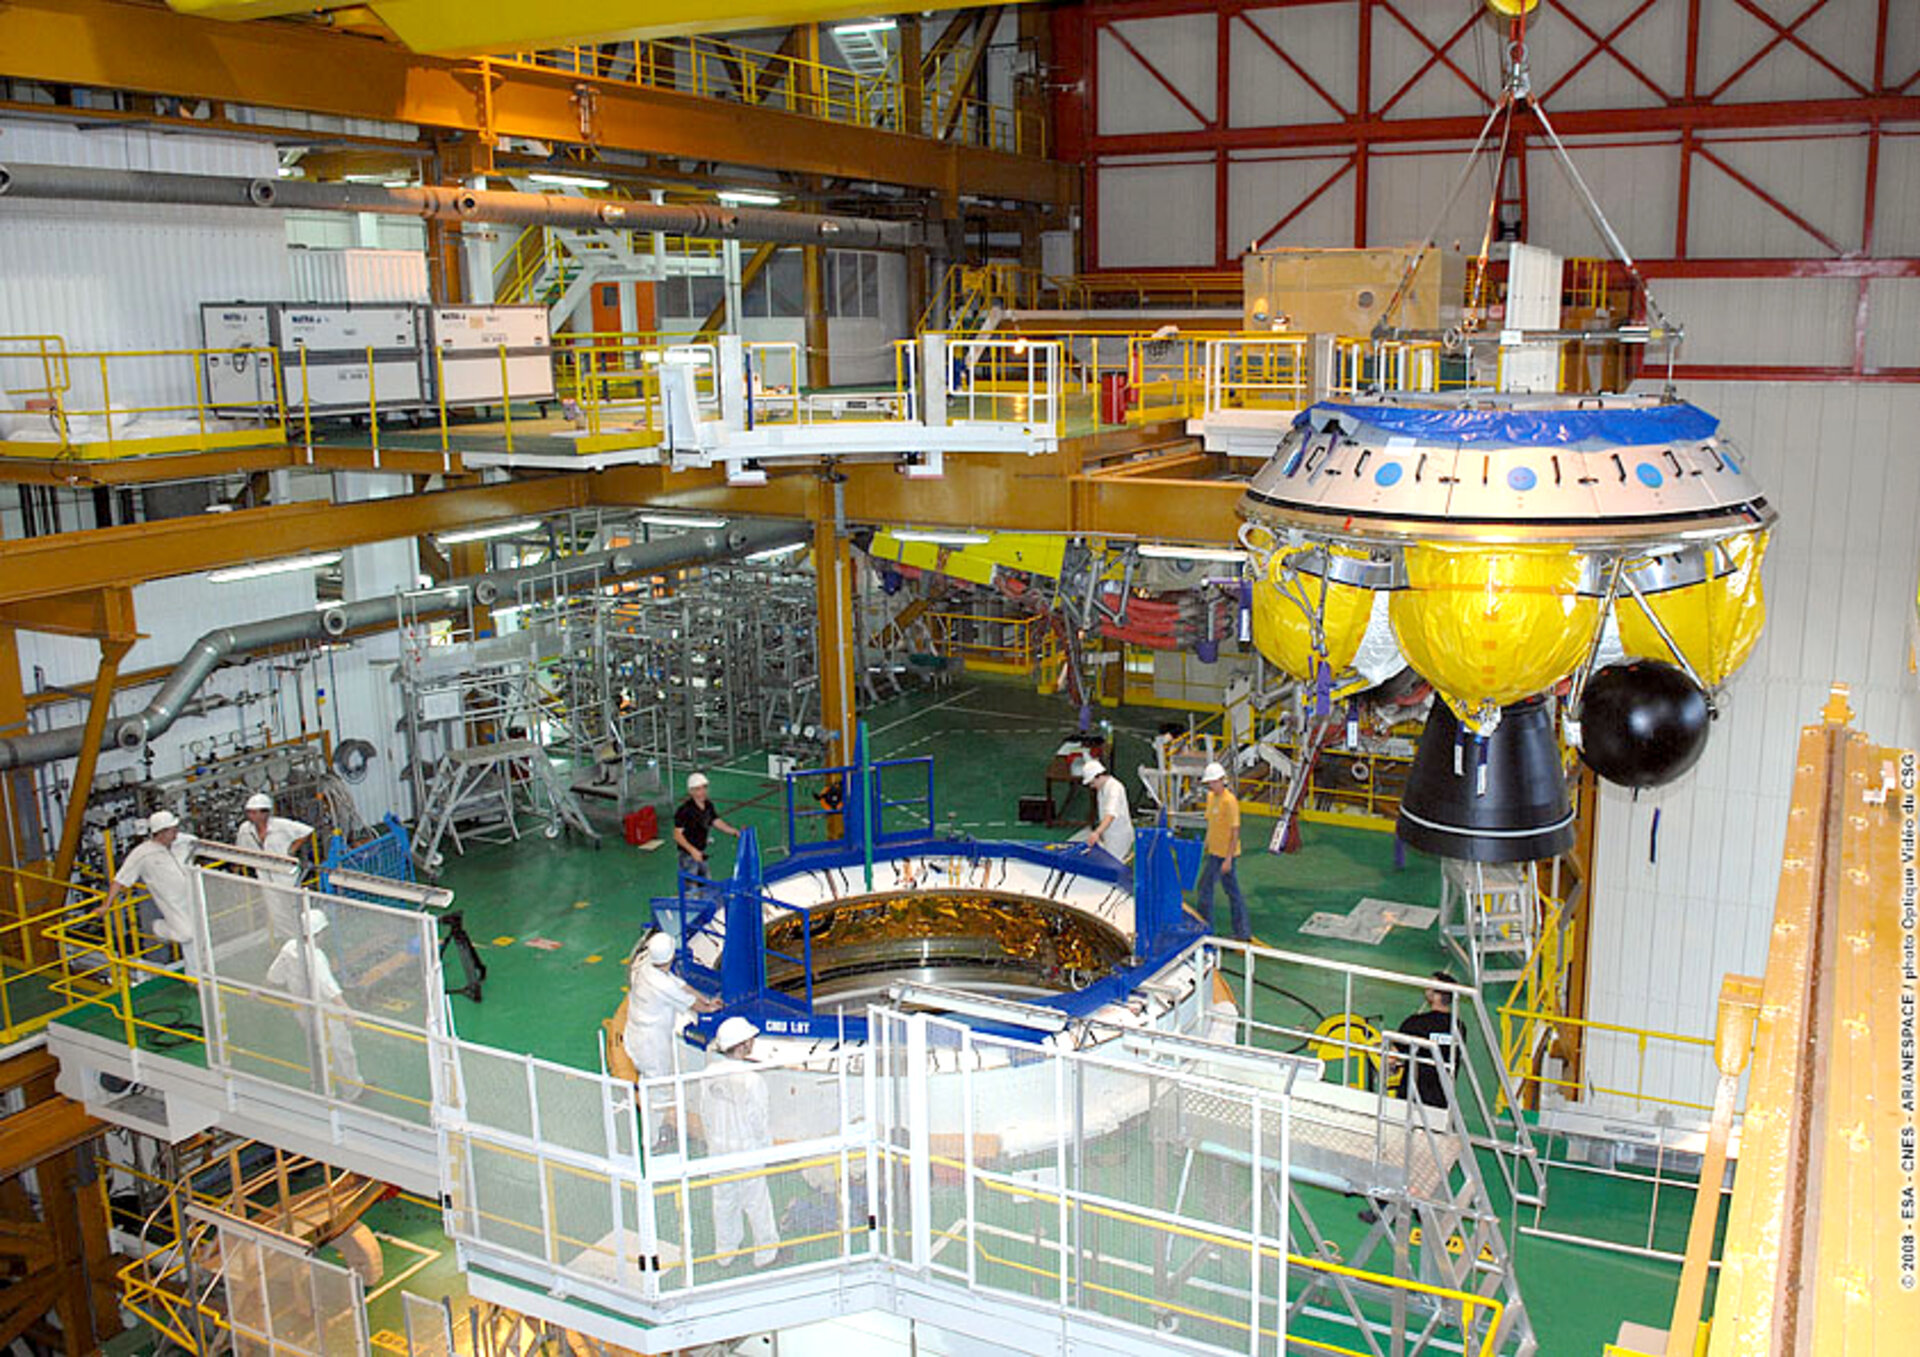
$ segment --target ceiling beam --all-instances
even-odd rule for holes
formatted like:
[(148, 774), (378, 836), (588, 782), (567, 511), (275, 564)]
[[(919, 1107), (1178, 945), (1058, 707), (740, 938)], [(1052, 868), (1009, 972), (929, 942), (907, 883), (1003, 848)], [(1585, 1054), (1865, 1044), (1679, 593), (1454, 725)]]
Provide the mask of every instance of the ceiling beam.
[(564, 474), (484, 486), (337, 505), (324, 502), (304, 502), (212, 515), (198, 515), (40, 537), (0, 541), (0, 606), (268, 560), (585, 507), (592, 501), (588, 475)]
[(610, 80), (414, 54), (393, 43), (303, 23), (226, 23), (177, 15), (164, 8), (99, 0), (15, 0), (0, 6), (0, 75), (46, 83), (196, 98), (414, 125), (437, 132), (462, 132), (486, 143), (507, 135), (570, 145), (588, 142), (603, 148), (887, 183), (950, 195), (962, 193), (1044, 203), (1071, 202), (1077, 177), (1072, 168), (1044, 159), (960, 144), (931, 145), (927, 138)]

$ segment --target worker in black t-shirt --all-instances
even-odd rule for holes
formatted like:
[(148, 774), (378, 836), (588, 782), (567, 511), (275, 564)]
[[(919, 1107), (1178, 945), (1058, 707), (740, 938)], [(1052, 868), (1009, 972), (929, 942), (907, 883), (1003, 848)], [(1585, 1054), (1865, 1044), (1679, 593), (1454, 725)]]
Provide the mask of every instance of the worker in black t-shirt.
[[(1396, 1046), (1410, 1054), (1399, 1056), (1389, 1053), (1387, 1076), (1390, 1081), (1395, 1068), (1410, 1061), (1412, 1067), (1408, 1079), (1412, 1095), (1426, 1106), (1443, 1107), (1448, 1106), (1447, 1088), (1440, 1075), (1439, 1063), (1443, 1061), (1450, 1076), (1458, 1068), (1458, 1038), (1452, 1006), (1451, 988), (1431, 987), (1425, 991), (1425, 1006), (1402, 1022), (1397, 1029), (1397, 1034), (1432, 1042), (1436, 1052), (1430, 1054), (1424, 1049), (1414, 1050), (1410, 1044), (1389, 1041), (1390, 1052)], [(1456, 983), (1446, 971), (1435, 971), (1432, 978), (1443, 986), (1451, 986)]]
[(695, 772), (687, 780), (688, 797), (675, 812), (673, 836), (678, 851), (679, 867), (682, 874), (710, 880), (708, 853), (711, 830), (716, 828), (737, 838), (740, 831), (723, 819), (709, 797), (709, 781), (704, 773)]

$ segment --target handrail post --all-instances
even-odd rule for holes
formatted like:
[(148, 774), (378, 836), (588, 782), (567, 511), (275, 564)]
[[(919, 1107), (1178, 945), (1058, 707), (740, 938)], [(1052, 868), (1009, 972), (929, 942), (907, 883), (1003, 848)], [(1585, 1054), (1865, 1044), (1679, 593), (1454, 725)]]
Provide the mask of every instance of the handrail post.
[(369, 422), (373, 467), (379, 468), (379, 425), (377, 409), (377, 399), (374, 348), (371, 344), (367, 348)]
[[(102, 412), (105, 425), (109, 456), (113, 455), (114, 436), (107, 356), (104, 352), (98, 355), (101, 379), (102, 399)], [(70, 435), (65, 432), (63, 419), (63, 440), (70, 442)]]
[(439, 419), (440, 446), (443, 456), (443, 471), (450, 458), (450, 436), (444, 372), (444, 348), (436, 345), (434, 349), (436, 394)]
[(506, 450), (510, 454), (514, 451), (512, 418), (507, 353), (506, 346), (502, 343), (498, 348), (502, 383), (501, 398), (505, 427)]
[(306, 346), (302, 344), (299, 349), (301, 384), (301, 398), (304, 426), (304, 443), (310, 464), (312, 460), (313, 448), (313, 430), (307, 352)]

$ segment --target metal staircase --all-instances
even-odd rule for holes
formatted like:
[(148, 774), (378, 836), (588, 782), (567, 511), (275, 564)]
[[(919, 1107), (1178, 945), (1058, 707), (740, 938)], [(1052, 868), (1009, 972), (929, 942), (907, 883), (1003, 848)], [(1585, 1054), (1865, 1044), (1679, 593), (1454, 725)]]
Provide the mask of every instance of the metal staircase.
[(833, 28), (832, 37), (850, 70), (863, 78), (876, 78), (886, 76), (892, 63), (892, 54), (887, 41), (888, 28), (852, 24)]
[[(501, 305), (538, 304), (548, 307), (550, 328), (559, 333), (587, 301), (594, 285), (611, 282), (657, 282), (672, 278), (724, 275), (724, 257), (719, 243), (646, 232), (586, 230), (535, 225), (526, 227), (494, 269), (494, 300)], [(556, 190), (550, 186), (519, 184), (514, 186), (573, 196), (627, 196), (623, 194), (587, 194), (579, 190)]]

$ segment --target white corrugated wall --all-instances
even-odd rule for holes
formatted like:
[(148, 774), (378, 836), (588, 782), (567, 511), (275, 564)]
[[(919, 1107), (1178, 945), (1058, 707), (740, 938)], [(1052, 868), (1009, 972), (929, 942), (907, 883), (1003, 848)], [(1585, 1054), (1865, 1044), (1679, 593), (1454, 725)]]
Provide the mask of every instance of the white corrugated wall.
[[(1920, 684), (1907, 670), (1915, 590), (1920, 564), (1920, 467), (1911, 432), (1920, 426), (1920, 388), (1889, 385), (1700, 383), (1683, 394), (1721, 417), (1781, 515), (1764, 567), (1769, 622), (1753, 656), (1731, 683), (1702, 761), (1676, 784), (1638, 795), (1607, 788), (1600, 804), (1591, 937), (1592, 1019), (1711, 1037), (1716, 996), (1724, 973), (1761, 973), (1768, 942), (1799, 728), (1815, 721), (1833, 680), (1850, 683), (1857, 725), (1879, 743), (1920, 745)], [(1676, 1058), (1656, 1047), (1646, 1067), (1648, 1093), (1710, 1103), (1710, 1061), (1705, 1054)], [(1626, 1042), (1602, 1043), (1590, 1071), (1598, 1082), (1632, 1088), (1638, 1059)]]
[[(9, 200), (0, 215), (0, 334), (58, 334), (73, 351), (190, 348), (200, 345), (199, 306), (201, 301), (286, 298), (288, 289), (284, 228), (278, 215), (257, 210)], [(0, 119), (0, 162), (275, 177), (279, 157), (270, 141), (113, 127), (81, 129), (53, 122)], [(112, 404), (192, 402), (195, 383), (191, 358), (118, 360), (108, 371)], [(94, 364), (75, 366), (69, 408), (99, 408), (99, 379)], [(39, 382), (38, 365), (23, 378), (15, 362), (0, 369), (9, 387)]]

